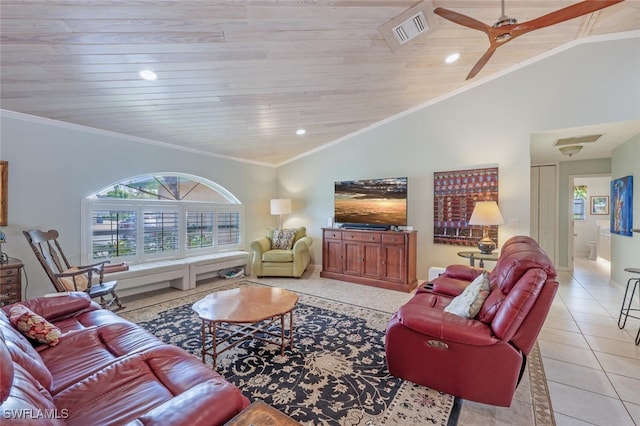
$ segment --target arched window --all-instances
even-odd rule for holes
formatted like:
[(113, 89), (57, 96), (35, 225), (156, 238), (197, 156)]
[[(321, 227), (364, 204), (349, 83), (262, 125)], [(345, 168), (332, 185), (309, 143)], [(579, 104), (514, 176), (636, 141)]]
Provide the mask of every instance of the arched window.
[(240, 248), (242, 244), (242, 226), (243, 212), (242, 205), (236, 197), (220, 185), (197, 176), (175, 173), (161, 173), (150, 175), (144, 175), (126, 179), (108, 186), (85, 199), (83, 250), (90, 262), (111, 258), (135, 263), (168, 258), (175, 258)]

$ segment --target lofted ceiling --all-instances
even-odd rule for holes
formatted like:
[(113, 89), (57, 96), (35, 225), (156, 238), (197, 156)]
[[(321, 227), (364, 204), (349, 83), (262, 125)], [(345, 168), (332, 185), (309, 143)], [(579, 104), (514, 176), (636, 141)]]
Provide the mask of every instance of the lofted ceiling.
[[(625, 1), (595, 13), (527, 34), (500, 48), (474, 80), (465, 81), (465, 76), (489, 46), (485, 33), (456, 25), (431, 13), (434, 7), (445, 7), (492, 25), (501, 14), (499, 0), (451, 0), (424, 2), (396, 0), (92, 0), (0, 0), (1, 70), (1, 105), (3, 109), (172, 144), (191, 150), (272, 165), (278, 165), (373, 124), (492, 75), (582, 37), (640, 29), (640, 1)], [(388, 24), (414, 6), (424, 10), (430, 29), (403, 45), (389, 44)], [(523, 22), (577, 2), (569, 1), (506, 0), (506, 14)], [(137, 73), (144, 69), (154, 70), (159, 77), (154, 81), (142, 80)], [(457, 51), (462, 55), (455, 64), (444, 64), (444, 58)], [(307, 131), (303, 136), (295, 133), (301, 127)]]

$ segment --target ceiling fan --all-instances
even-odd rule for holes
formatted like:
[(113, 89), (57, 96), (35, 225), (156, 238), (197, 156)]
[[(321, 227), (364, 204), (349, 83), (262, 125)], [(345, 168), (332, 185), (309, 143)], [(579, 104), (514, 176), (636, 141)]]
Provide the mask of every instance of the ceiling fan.
[(504, 0), (502, 0), (501, 16), (496, 23), (491, 26), (463, 14), (439, 7), (434, 9), (434, 13), (457, 24), (486, 33), (489, 39), (490, 45), (488, 49), (471, 70), (466, 79), (471, 79), (484, 67), (498, 47), (528, 32), (553, 25), (584, 15), (591, 13), (623, 1), (624, 0), (593, 0), (583, 1), (519, 24), (516, 19), (505, 16)]

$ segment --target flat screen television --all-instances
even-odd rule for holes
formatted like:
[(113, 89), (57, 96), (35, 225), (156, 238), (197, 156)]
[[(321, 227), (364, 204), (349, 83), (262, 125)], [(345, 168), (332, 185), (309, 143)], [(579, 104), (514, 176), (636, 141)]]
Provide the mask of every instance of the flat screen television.
[(334, 220), (338, 223), (342, 223), (343, 227), (360, 228), (380, 228), (387, 229), (392, 226), (407, 226), (407, 176), (397, 178), (387, 178), (341, 181), (335, 182), (334, 201)]

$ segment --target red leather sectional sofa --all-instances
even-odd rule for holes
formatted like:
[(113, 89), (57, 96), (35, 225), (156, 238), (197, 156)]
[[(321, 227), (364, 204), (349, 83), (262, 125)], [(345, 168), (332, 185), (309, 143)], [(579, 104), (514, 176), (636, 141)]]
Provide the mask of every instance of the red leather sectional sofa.
[(140, 327), (99, 306), (84, 293), (72, 293), (67, 296), (35, 299), (20, 302), (58, 327), (64, 333), (57, 346), (39, 345), (35, 346), (11, 324), (8, 315), (11, 304), (0, 309), (0, 415), (8, 424), (69, 425), (222, 425), (250, 404), (248, 399), (234, 386), (193, 356), (178, 347), (167, 345)]
[(509, 406), (526, 364), (526, 357), (533, 347), (547, 315), (558, 287), (555, 269), (551, 261), (534, 240), (526, 236), (516, 236), (505, 242), (495, 267), (489, 274), (490, 292), (476, 317), (468, 319), (443, 310), (482, 270), (463, 265), (452, 265), (439, 277), (426, 287), (419, 288), (413, 298), (394, 315), (387, 328), (385, 347), (388, 367), (391, 374), (431, 388), (469, 400), (500, 406)]

